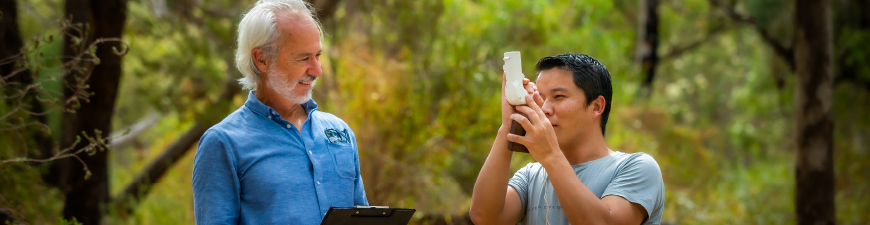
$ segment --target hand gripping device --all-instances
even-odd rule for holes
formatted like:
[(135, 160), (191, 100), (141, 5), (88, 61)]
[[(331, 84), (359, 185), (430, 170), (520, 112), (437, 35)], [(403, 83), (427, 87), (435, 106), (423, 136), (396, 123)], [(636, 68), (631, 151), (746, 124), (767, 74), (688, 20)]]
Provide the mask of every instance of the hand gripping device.
[[(524, 77), (521, 68), (521, 57), (519, 51), (513, 51), (509, 52), (505, 52), (503, 59), (505, 63), (503, 67), (506, 75), (505, 81), (504, 94), (506, 99), (512, 106), (527, 105), (525, 98), (528, 92), (524, 89), (522, 81)], [(521, 152), (528, 152), (528, 149), (523, 145), (513, 142), (508, 142), (508, 148), (510, 151)], [(525, 131), (523, 127), (515, 121), (512, 121), (510, 133), (520, 135), (525, 135)]]

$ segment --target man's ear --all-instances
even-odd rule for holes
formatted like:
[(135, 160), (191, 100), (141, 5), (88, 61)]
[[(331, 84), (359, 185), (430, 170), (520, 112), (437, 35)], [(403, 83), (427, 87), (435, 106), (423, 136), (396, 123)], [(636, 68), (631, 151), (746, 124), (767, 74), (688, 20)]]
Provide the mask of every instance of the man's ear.
[(266, 71), (268, 67), (268, 61), (265, 53), (266, 52), (259, 48), (255, 48), (251, 50), (251, 55), (255, 65), (259, 71), (261, 73)]
[(604, 112), (606, 107), (606, 101), (604, 97), (600, 95), (595, 99), (594, 99), (592, 103), (594, 116), (595, 117), (601, 116)]

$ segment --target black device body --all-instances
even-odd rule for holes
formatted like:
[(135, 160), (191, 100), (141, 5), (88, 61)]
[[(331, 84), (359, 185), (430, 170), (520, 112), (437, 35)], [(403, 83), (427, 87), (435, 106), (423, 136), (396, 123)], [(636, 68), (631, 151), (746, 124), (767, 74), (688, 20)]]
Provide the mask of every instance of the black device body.
[[(512, 134), (520, 135), (521, 136), (525, 136), (526, 132), (525, 130), (517, 121), (513, 120), (511, 125), (510, 132)], [(512, 142), (509, 141), (508, 145), (508, 149), (511, 151), (516, 152), (522, 152), (527, 153), (529, 152), (527, 148), (523, 145), (518, 143)]]

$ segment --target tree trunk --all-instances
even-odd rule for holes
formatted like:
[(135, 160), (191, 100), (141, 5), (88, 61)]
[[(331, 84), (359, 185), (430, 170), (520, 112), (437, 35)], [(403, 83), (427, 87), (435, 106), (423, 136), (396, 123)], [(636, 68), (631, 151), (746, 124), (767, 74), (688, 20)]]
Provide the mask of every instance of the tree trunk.
[(795, 19), (796, 25), (795, 42), (795, 59), (797, 78), (795, 99), (796, 103), (796, 144), (797, 148), (796, 177), (796, 200), (797, 220), (799, 224), (835, 224), (833, 153), (833, 120), (832, 116), (833, 94), (833, 44), (830, 1), (824, 0), (798, 0), (796, 4)]
[[(95, 130), (99, 130), (104, 138), (111, 134), (111, 120), (121, 74), (121, 58), (113, 52), (113, 46), (120, 50), (119, 43), (104, 43), (97, 46), (96, 55), (100, 60), (99, 65), (81, 65), (92, 70), (86, 82), (89, 87), (88, 92), (92, 93), (88, 101), (83, 101), (75, 113), (65, 112), (63, 116), (61, 146), (72, 146), (76, 140), (76, 136), (84, 132), (93, 137), (96, 136)], [(53, 171), (60, 187), (66, 197), (63, 216), (68, 219), (75, 218), (84, 224), (100, 224), (101, 215), (108, 200), (107, 151), (97, 151), (94, 155), (79, 155), (92, 174), (89, 179), (85, 179), (85, 171), (82, 164), (72, 157), (58, 161)], [(127, 0), (96, 1), (84, 0), (66, 0), (66, 16), (72, 16), (72, 22), (89, 24), (86, 32), (88, 36), (82, 40), (89, 44), (98, 38), (120, 38), (127, 12)], [(69, 37), (64, 37), (64, 55), (66, 61), (78, 51), (69, 47), (74, 44)], [(84, 75), (73, 71), (66, 71), (64, 82), (73, 83)], [(70, 98), (75, 94), (68, 88), (64, 88), (64, 99)], [(83, 141), (74, 147), (81, 148), (88, 144)]]
[(658, 61), (658, 52), (659, 36), (658, 27), (659, 21), (658, 10), (659, 0), (639, 0), (639, 27), (637, 37), (637, 49), (636, 56), (642, 67), (642, 73), (644, 77), (642, 84), (642, 88), (647, 94), (651, 92), (652, 85), (655, 75), (655, 71)]

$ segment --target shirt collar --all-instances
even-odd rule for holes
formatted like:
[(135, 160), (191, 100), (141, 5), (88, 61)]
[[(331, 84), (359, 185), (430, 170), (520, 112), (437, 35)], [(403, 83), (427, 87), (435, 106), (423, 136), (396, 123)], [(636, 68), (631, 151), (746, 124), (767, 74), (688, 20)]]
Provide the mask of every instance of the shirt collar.
[[(278, 115), (276, 111), (270, 107), (264, 104), (258, 99), (256, 98), (255, 94), (256, 90), (251, 90), (246, 101), (244, 105), (249, 108), (254, 112), (261, 115), (265, 116), (274, 115)], [(312, 99), (301, 105), (303, 108), (309, 115), (313, 110), (317, 109), (317, 103)]]

